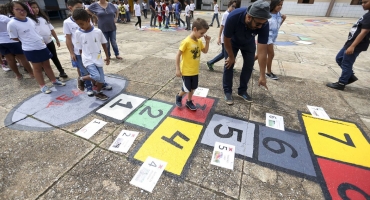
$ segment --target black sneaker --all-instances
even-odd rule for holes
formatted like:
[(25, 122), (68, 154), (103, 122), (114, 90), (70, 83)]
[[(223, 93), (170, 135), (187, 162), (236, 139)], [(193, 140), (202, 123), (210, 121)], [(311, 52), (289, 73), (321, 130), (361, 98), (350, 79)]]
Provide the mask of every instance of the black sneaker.
[(246, 93), (244, 94), (239, 94), (237, 95), (246, 101), (251, 103), (252, 102), (253, 102), (251, 97)]
[(190, 110), (194, 111), (197, 110), (197, 107), (194, 105), (192, 100), (189, 101), (189, 100), (186, 101), (186, 105)]
[(334, 83), (330, 83), (326, 84), (326, 86), (334, 89), (340, 90), (344, 90), (345, 86), (345, 84), (338, 82)]
[(84, 81), (80, 80), (80, 77), (78, 77), (77, 83), (77, 87), (80, 91), (84, 91), (85, 87), (84, 85)]
[(95, 96), (97, 99), (104, 101), (106, 101), (109, 97), (104, 94), (105, 93), (100, 92), (98, 93), (96, 93)]
[(270, 78), (274, 80), (278, 80), (278, 77), (274, 74), (272, 72), (269, 74), (270, 73), (266, 73), (266, 77)]
[(68, 78), (68, 75), (64, 72), (62, 73), (61, 74), (60, 72), (59, 77), (64, 78)]
[(174, 102), (176, 102), (176, 106), (181, 107), (182, 107), (182, 96), (179, 96), (177, 93), (176, 97), (176, 101)]
[(354, 75), (352, 75), (348, 81), (349, 82), (345, 85), (348, 85), (358, 80), (358, 78)]
[(208, 25), (212, 27), (214, 25), (210, 24)]
[(232, 105), (234, 103), (233, 100), (231, 93), (226, 93), (225, 96), (225, 100), (228, 105)]
[(210, 71), (214, 71), (214, 67), (213, 69), (214, 64), (209, 64), (211, 63), (207, 62), (207, 65)]

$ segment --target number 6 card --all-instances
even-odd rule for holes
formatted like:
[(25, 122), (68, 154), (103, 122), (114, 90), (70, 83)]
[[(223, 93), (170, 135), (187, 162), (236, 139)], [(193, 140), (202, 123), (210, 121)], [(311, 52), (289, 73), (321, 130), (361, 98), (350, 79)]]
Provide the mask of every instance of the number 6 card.
[(147, 158), (133, 178), (129, 183), (133, 185), (143, 189), (149, 192), (152, 192), (159, 179), (165, 168), (167, 164), (167, 162), (159, 160), (155, 158), (148, 156)]
[(215, 143), (215, 144), (211, 162), (212, 165), (214, 165), (225, 168), (233, 170), (235, 154), (235, 146), (218, 142)]

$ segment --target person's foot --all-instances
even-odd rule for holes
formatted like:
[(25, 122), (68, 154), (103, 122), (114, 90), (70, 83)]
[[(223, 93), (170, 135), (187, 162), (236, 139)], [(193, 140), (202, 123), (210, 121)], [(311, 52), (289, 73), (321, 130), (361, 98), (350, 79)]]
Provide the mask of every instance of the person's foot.
[(207, 62), (207, 65), (210, 71), (214, 71), (214, 67), (213, 69), (214, 64), (209, 64), (211, 63)]
[(65, 86), (66, 84), (58, 80), (57, 79), (54, 83), (53, 81), (53, 85), (56, 86)]
[(166, 26), (163, 28), (167, 29), (170, 27)]
[(87, 92), (86, 92), (89, 97), (95, 96), (94, 95), (94, 93), (92, 89), (87, 89)]
[(106, 83), (104, 83), (102, 87), (102, 90), (112, 90), (112, 86), (111, 86)]
[(246, 93), (244, 94), (239, 94), (237, 95), (246, 101), (250, 103), (253, 102), (251, 97)]
[(230, 105), (234, 104), (233, 97), (232, 99), (232, 94), (230, 93), (226, 93), (225, 96), (225, 100), (228, 105)]
[(47, 94), (51, 93), (51, 91), (46, 85), (44, 86), (40, 89), (42, 93)]
[(122, 57), (118, 56), (116, 56), (116, 59), (120, 60), (124, 59)]
[(352, 75), (348, 81), (349, 82), (345, 85), (348, 85), (358, 80), (358, 78), (354, 75)]
[(220, 28), (220, 26), (217, 26), (217, 28)]
[(336, 83), (330, 83), (326, 84), (326, 86), (334, 89), (340, 90), (344, 90), (345, 86), (345, 84), (338, 82), (334, 82)]
[(274, 74), (272, 72), (270, 73), (266, 73), (266, 77), (267, 77), (274, 80), (278, 80), (278, 77)]
[(21, 74), (20, 76), (16, 76), (16, 79), (19, 81), (23, 79), (23, 75)]
[(12, 70), (6, 66), (7, 65), (2, 65), (2, 69), (6, 72)]
[(176, 101), (175, 99), (176, 106), (181, 107), (182, 107), (182, 96), (179, 96), (179, 94), (176, 95)]
[(61, 74), (60, 72), (59, 77), (65, 78), (68, 78), (68, 75), (64, 72), (62, 73)]
[(208, 25), (212, 27), (213, 25), (214, 24), (210, 24)]
[(81, 81), (79, 76), (77, 82), (77, 87), (80, 91), (84, 91), (85, 87), (84, 82), (82, 79)]
[(186, 108), (187, 106), (190, 110), (194, 111), (197, 110), (197, 107), (194, 105), (192, 100), (187, 100), (186, 103)]
[(109, 97), (104, 94), (105, 93), (99, 92), (95, 94), (95, 97), (100, 100), (105, 101), (109, 98)]

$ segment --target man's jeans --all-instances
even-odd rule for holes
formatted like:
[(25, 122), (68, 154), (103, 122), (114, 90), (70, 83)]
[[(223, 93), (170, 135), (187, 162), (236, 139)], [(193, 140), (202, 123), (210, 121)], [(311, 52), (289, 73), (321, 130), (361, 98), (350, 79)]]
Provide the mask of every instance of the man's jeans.
[(109, 57), (111, 56), (110, 49), (110, 44), (112, 45), (114, 53), (115, 53), (115, 56), (118, 56), (119, 54), (118, 45), (117, 47), (116, 38), (116, 31), (110, 31), (108, 32), (103, 32), (104, 35), (107, 41), (107, 49)]
[(224, 43), (221, 43), (222, 47), (222, 49), (220, 53), (215, 57), (211, 60), (207, 62), (210, 64), (214, 64), (221, 60), (225, 58), (225, 54)]
[(341, 67), (342, 71), (339, 81), (340, 83), (347, 84), (350, 77), (354, 74), (353, 71), (353, 65), (357, 57), (361, 52), (360, 51), (354, 52), (350, 55), (346, 55), (345, 53), (346, 49), (343, 47), (338, 53), (336, 57), (336, 61), (339, 66)]
[[(150, 26), (153, 26), (151, 25), (156, 26), (156, 21), (157, 17), (156, 12), (151, 9), (151, 17)], [(153, 19), (154, 17), (154, 24), (152, 24)]]
[(218, 17), (218, 13), (214, 13), (211, 24), (212, 26), (215, 18), (219, 27), (220, 25)]
[(166, 20), (165, 27), (169, 27), (169, 23), (170, 17), (168, 16), (167, 15)]

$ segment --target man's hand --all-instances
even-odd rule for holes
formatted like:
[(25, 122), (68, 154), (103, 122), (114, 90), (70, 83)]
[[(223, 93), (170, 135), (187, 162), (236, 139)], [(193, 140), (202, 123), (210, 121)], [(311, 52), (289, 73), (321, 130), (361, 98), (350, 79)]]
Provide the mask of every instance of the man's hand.
[(109, 65), (110, 63), (110, 59), (108, 58), (105, 59), (106, 65)]
[(73, 61), (77, 61), (75, 54), (70, 54), (71, 58)]
[(235, 59), (233, 56), (231, 59), (230, 55), (225, 61), (226, 67), (228, 69), (235, 63)]
[(204, 38), (206, 42), (210, 42), (211, 38), (210, 36), (206, 35), (204, 35)]
[(266, 89), (267, 91), (268, 89), (266, 82), (267, 82), (265, 77), (264, 76), (260, 76), (258, 83), (258, 86), (262, 86), (261, 85), (265, 87)]
[(350, 55), (353, 54), (354, 50), (354, 47), (350, 47), (352, 46), (348, 47), (346, 51), (345, 52), (346, 55)]
[(221, 37), (219, 37), (217, 43), (219, 46), (221, 43)]

